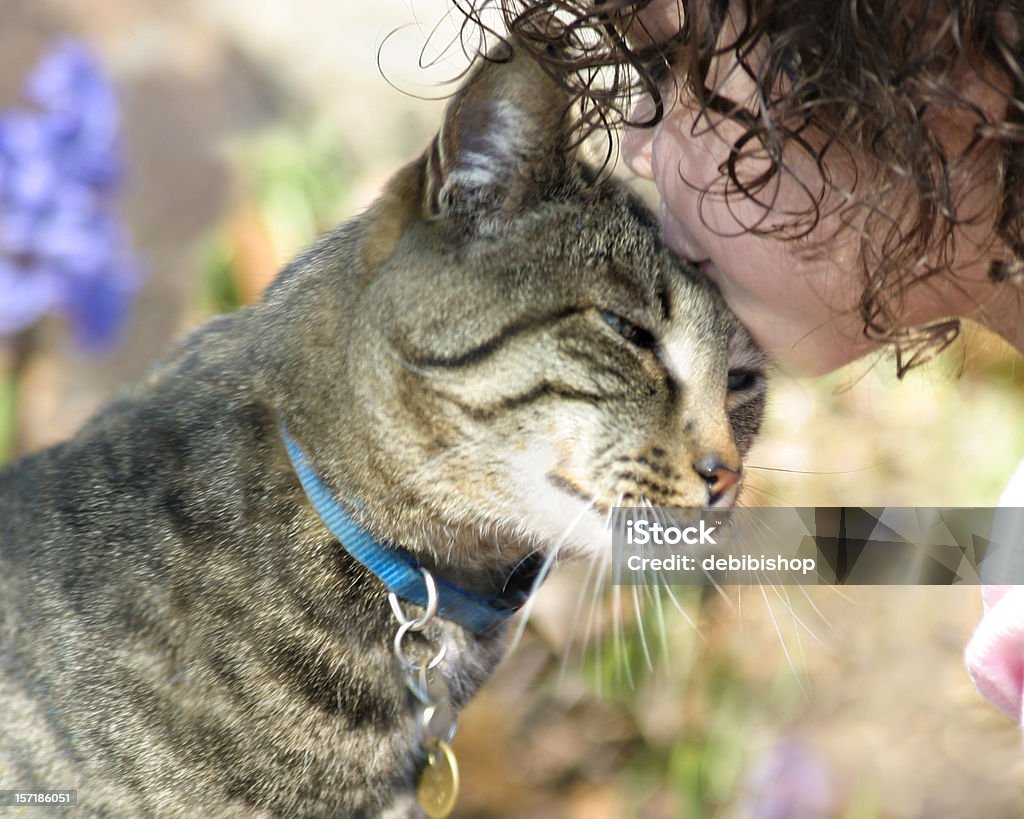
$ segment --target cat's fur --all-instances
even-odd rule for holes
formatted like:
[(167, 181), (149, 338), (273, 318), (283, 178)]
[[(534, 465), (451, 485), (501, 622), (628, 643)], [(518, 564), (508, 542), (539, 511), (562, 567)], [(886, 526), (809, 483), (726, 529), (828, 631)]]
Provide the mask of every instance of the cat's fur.
[[(483, 63), (450, 104), (441, 133), (423, 157), (398, 173), (377, 203), (287, 266), (259, 305), (215, 320), (198, 331), (144, 383), (114, 401), (71, 441), (23, 460), (0, 475), (0, 788), (77, 788), (81, 816), (375, 816), (414, 813), (410, 790), (423, 756), (416, 743), (408, 691), (391, 652), (395, 623), (381, 583), (353, 560), (327, 531), (303, 494), (282, 444), (278, 421), (283, 420), (325, 480), (376, 537), (402, 545), (447, 579), (481, 591), (494, 588), (524, 554), (562, 542), (565, 555), (608, 546), (603, 517), (620, 500), (691, 506), (733, 502), (736, 486), (717, 492), (706, 463), (736, 472), (760, 421), (763, 399), (760, 355), (712, 288), (663, 249), (654, 218), (620, 183), (599, 180), (566, 149), (567, 99), (532, 62), (521, 58)], [(458, 706), (472, 695), (502, 655), (503, 635), (478, 638), (451, 622), (438, 622), (427, 636), (449, 646), (444, 668)]]

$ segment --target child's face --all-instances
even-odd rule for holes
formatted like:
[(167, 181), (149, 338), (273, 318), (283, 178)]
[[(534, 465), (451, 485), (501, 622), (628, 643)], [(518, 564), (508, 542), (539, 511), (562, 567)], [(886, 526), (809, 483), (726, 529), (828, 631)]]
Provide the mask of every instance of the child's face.
[[(821, 221), (805, 239), (785, 239), (785, 233), (765, 236), (762, 231), (773, 225), (794, 223), (793, 213), (808, 213), (813, 195), (821, 191), (821, 176), (809, 157), (794, 150), (787, 155), (788, 171), (776, 175), (755, 201), (733, 190), (724, 198), (721, 169), (742, 128), (734, 123), (713, 118), (714, 128), (683, 100), (670, 107), (664, 120), (653, 129), (632, 129), (623, 141), (623, 156), (633, 171), (656, 182), (661, 198), (661, 218), (667, 243), (678, 254), (700, 264), (759, 343), (791, 371), (810, 375), (828, 372), (880, 346), (865, 337), (858, 304), (865, 285), (856, 226), (840, 230), (839, 212), (844, 201), (843, 180), (853, 178), (849, 170), (829, 164), (833, 187), (820, 207)], [(971, 183), (964, 186), (965, 211), (979, 216), (958, 234), (957, 279), (945, 275), (909, 291), (903, 305), (903, 325), (912, 326), (952, 315), (969, 316), (978, 311), (977, 304), (991, 298), (986, 281), (995, 216), (995, 173), (982, 162), (972, 169)], [(735, 69), (735, 59), (723, 56), (712, 66), (707, 83), (732, 100), (752, 104), (756, 89), (747, 72)], [(957, 139), (957, 123), (939, 114), (934, 127)], [(658, 29), (671, 25), (674, 3), (668, 3)], [(721, 38), (735, 36), (728, 21)], [(645, 113), (641, 109), (632, 118), (641, 122)], [(752, 162), (740, 168), (759, 170)]]
[[(728, 155), (726, 139), (740, 128), (722, 122), (719, 132), (692, 137), (693, 114), (679, 106), (654, 130), (630, 132), (623, 144), (624, 158), (635, 172), (656, 182), (661, 200), (661, 219), (666, 242), (678, 255), (695, 262), (719, 287), (725, 298), (761, 346), (794, 371), (810, 375), (829, 371), (869, 351), (873, 347), (861, 332), (862, 323), (856, 309), (860, 288), (853, 242), (849, 240), (827, 245), (826, 258), (799, 259), (799, 244), (747, 231), (744, 226), (766, 226), (779, 219), (771, 212), (808, 206), (793, 178), (780, 177), (771, 210), (733, 193), (727, 202), (713, 191), (720, 190), (718, 167)], [(814, 232), (822, 236), (830, 228), (822, 224)], [(713, 193), (701, 195), (710, 186)]]

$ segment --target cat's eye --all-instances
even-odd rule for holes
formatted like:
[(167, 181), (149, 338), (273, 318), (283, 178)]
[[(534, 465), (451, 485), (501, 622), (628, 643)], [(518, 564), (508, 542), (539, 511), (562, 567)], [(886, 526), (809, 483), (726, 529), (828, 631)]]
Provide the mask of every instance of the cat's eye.
[(657, 346), (657, 341), (653, 334), (625, 318), (612, 312), (602, 310), (600, 313), (602, 320), (625, 340), (642, 349), (652, 349)]
[(741, 392), (749, 389), (755, 385), (759, 376), (756, 371), (744, 370), (730, 370), (727, 379), (727, 387), (729, 392)]

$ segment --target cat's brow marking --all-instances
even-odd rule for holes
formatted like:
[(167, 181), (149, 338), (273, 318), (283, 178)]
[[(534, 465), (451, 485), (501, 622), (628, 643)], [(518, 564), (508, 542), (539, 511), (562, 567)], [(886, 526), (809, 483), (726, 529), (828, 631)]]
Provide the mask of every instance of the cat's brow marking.
[(608, 396), (580, 389), (564, 384), (545, 380), (540, 382), (528, 390), (519, 394), (505, 397), (495, 402), (482, 406), (474, 406), (449, 398), (454, 403), (464, 412), (475, 420), (480, 421), (490, 420), (502, 413), (530, 405), (546, 398), (557, 398), (566, 401), (580, 401), (590, 404), (597, 404)]
[[(582, 312), (582, 308), (574, 307), (564, 307), (552, 313), (524, 317), (505, 326), (490, 338), (464, 352), (450, 356), (424, 354), (426, 355), (402, 354), (414, 366), (424, 368), (461, 368), (477, 364), (491, 356), (513, 339), (522, 334), (543, 329), (572, 315)], [(394, 340), (396, 347), (401, 342)]]

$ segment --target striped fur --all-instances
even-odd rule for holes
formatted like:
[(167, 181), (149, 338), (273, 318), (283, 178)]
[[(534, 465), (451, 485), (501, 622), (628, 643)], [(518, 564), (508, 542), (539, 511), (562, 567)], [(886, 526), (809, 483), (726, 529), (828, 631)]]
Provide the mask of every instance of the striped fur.
[[(260, 304), (203, 326), (147, 380), (116, 399), (71, 441), (23, 460), (0, 476), (0, 788), (78, 788), (81, 816), (396, 816), (413, 814), (408, 792), (420, 760), (408, 697), (390, 652), (394, 625), (383, 589), (333, 540), (305, 501), (276, 430), (281, 417), (324, 478), (375, 536), (400, 543), (451, 580), (483, 591), (530, 551), (561, 545), (563, 555), (608, 547), (603, 516), (616, 501), (692, 505), (733, 502), (736, 486), (716, 496), (697, 464), (711, 457), (735, 472), (760, 423), (764, 389), (760, 356), (713, 288), (664, 250), (652, 215), (619, 183), (598, 180), (565, 150), (566, 99), (532, 63), (518, 58), (484, 64), (453, 100), (436, 144), (394, 178), (376, 206), (326, 237), (285, 269)], [(503, 636), (477, 638), (443, 622), (429, 636), (449, 645), (445, 669), (458, 705), (471, 697), (503, 653)]]

